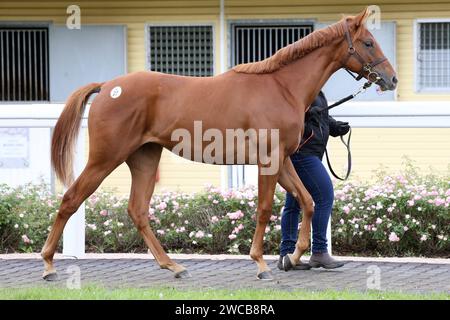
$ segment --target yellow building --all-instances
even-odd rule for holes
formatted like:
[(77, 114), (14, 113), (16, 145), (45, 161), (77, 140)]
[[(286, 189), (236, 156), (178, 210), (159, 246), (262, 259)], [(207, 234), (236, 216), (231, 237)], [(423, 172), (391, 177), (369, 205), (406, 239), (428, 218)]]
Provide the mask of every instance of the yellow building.
[[(222, 0), (128, 1), (118, 0), (76, 1), (33, 1), (0, 1), (0, 26), (5, 44), (5, 29), (14, 32), (37, 28), (44, 30), (41, 36), (18, 36), (25, 48), (27, 40), (41, 41), (43, 65), (40, 70), (49, 68), (40, 84), (49, 89), (38, 97), (0, 97), (3, 103), (10, 101), (46, 101), (52, 103), (62, 103), (64, 96), (78, 85), (109, 75), (149, 69), (196, 75), (211, 75), (220, 73), (237, 63), (262, 59), (279, 46), (293, 41), (316, 29), (340, 19), (343, 14), (356, 14), (373, 2), (358, 0), (324, 0), (320, 1), (300, 0)], [(395, 171), (401, 166), (402, 156), (408, 156), (423, 168), (433, 167), (435, 171), (443, 172), (448, 170), (450, 155), (450, 1), (404, 0), (396, 1), (380, 0), (376, 2), (381, 11), (381, 26), (373, 32), (398, 72), (399, 85), (395, 93), (378, 96), (374, 90), (333, 112), (337, 118), (347, 119), (354, 128), (352, 138), (353, 176), (369, 177), (372, 170), (382, 164)], [(160, 166), (160, 179), (157, 188), (181, 189), (187, 191), (200, 190), (206, 182), (223, 187), (255, 182), (255, 174), (253, 168), (214, 166), (189, 162), (164, 151)], [(351, 79), (340, 74), (326, 86), (325, 91), (331, 101), (351, 93), (360, 86)], [(102, 185), (117, 188), (122, 193), (128, 193), (131, 178), (126, 166), (122, 165)], [(333, 163), (340, 172), (346, 162), (346, 154), (337, 139), (332, 139), (330, 146)], [(79, 6), (81, 30), (71, 29), (66, 25), (76, 25), (77, 9), (72, 4)], [(271, 35), (281, 37), (276, 41), (268, 40)], [(85, 61), (89, 61), (94, 64), (83, 69)], [(102, 62), (112, 69), (98, 67)], [(75, 59), (80, 56), (86, 59), (79, 61)], [(71, 59), (64, 59), (68, 53)]]

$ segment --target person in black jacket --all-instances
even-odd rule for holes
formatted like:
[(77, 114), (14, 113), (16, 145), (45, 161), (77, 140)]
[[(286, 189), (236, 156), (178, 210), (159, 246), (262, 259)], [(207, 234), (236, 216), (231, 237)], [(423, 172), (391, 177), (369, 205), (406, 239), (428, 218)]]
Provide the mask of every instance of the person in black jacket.
[[(293, 268), (299, 270), (308, 269), (312, 267), (337, 268), (343, 266), (343, 263), (336, 260), (329, 255), (327, 248), (327, 226), (331, 215), (334, 198), (334, 192), (332, 182), (322, 162), (329, 135), (335, 137), (347, 134), (350, 128), (348, 122), (335, 121), (328, 113), (328, 109), (322, 112), (318, 111), (328, 106), (325, 96), (321, 90), (305, 116), (305, 128), (300, 149), (290, 157), (297, 173), (308, 191), (311, 195), (315, 204), (312, 222), (312, 255), (308, 264), (302, 262)], [(283, 258), (286, 254), (293, 253), (297, 242), (299, 217), (300, 208), (296, 200), (291, 194), (287, 193), (281, 221), (282, 240), (280, 247), (280, 259), (277, 267), (283, 270)]]

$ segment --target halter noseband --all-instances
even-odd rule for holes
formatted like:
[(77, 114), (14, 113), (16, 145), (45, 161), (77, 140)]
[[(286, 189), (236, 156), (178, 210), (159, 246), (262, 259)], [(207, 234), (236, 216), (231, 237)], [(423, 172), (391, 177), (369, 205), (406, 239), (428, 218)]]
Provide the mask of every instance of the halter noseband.
[[(347, 21), (344, 25), (345, 35), (348, 45), (348, 54), (343, 64), (344, 68), (355, 80), (359, 81), (364, 75), (364, 73), (368, 73), (367, 78), (369, 82), (377, 83), (381, 78), (378, 72), (374, 71), (374, 67), (382, 63), (388, 59), (385, 57), (376, 60), (370, 63), (364, 61), (364, 60), (353, 45), (353, 42), (348, 28)], [(360, 62), (362, 66), (360, 71), (357, 77), (349, 70), (345, 66), (348, 61), (350, 57), (354, 57)]]

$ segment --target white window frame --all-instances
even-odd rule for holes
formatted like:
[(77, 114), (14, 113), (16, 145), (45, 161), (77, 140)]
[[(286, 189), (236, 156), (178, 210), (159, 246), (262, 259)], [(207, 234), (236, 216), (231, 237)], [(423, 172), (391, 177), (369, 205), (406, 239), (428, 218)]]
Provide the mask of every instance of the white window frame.
[(447, 87), (437, 88), (421, 88), (419, 84), (419, 70), (418, 72), (419, 63), (417, 57), (419, 50), (419, 28), (420, 28), (419, 24), (424, 23), (450, 23), (450, 18), (428, 18), (426, 19), (416, 19), (414, 22), (413, 37), (414, 55), (413, 59), (414, 71), (414, 92), (418, 94), (441, 94), (445, 95), (450, 94), (450, 87), (446, 88)]
[(147, 22), (144, 26), (145, 30), (145, 52), (146, 56), (145, 67), (147, 71), (151, 71), (151, 63), (149, 35), (149, 27), (175, 27), (179, 26), (190, 27), (195, 27), (197, 26), (202, 27), (206, 26), (212, 28), (212, 49), (213, 47), (212, 53), (213, 57), (212, 58), (213, 63), (212, 70), (212, 75), (216, 75), (217, 68), (216, 67), (216, 24), (213, 22), (203, 22), (197, 23), (181, 21), (172, 21), (174, 22), (154, 23)]

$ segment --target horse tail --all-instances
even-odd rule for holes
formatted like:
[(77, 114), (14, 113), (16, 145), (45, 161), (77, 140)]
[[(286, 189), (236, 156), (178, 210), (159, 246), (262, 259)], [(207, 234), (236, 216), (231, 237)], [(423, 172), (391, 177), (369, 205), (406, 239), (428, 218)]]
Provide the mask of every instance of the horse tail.
[(53, 132), (51, 150), (51, 158), (52, 166), (55, 171), (56, 175), (62, 183), (66, 186), (70, 185), (73, 181), (74, 176), (73, 169), (73, 158), (74, 150), (86, 104), (90, 96), (94, 93), (98, 93), (103, 83), (92, 83), (78, 89), (72, 93), (68, 99), (62, 112), (57, 122)]

